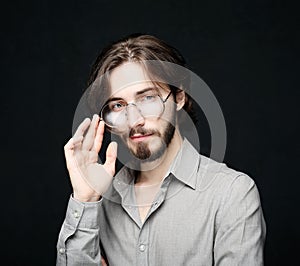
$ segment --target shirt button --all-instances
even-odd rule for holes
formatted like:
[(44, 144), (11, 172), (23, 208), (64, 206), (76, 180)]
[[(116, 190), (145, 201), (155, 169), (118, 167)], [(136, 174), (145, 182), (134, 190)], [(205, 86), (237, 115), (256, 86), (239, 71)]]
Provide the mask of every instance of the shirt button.
[(146, 247), (144, 244), (142, 244), (139, 246), (139, 250), (142, 252), (145, 251)]
[(80, 215), (76, 209), (74, 212), (74, 216), (75, 218), (79, 218), (80, 216)]
[(65, 249), (64, 248), (60, 248), (59, 251), (60, 254), (64, 254), (65, 253)]

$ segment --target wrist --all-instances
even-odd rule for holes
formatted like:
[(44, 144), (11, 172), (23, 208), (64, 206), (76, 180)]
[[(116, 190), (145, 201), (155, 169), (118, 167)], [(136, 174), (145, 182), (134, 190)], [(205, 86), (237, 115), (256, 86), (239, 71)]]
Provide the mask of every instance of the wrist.
[(75, 192), (73, 192), (73, 198), (81, 202), (95, 202), (99, 201), (101, 197), (100, 195), (86, 196), (81, 195)]

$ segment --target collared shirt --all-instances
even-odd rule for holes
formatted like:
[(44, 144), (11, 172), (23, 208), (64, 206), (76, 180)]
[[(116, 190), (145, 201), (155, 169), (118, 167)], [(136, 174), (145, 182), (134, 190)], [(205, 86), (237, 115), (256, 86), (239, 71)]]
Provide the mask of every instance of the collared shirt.
[(71, 197), (69, 202), (65, 220), (60, 233), (58, 243), (57, 265), (100, 265), (101, 253), (111, 265), (146, 265), (201, 265), (205, 266), (212, 265), (241, 265), (250, 266), (263, 265), (263, 251), (266, 229), (258, 191), (254, 181), (247, 175), (229, 168), (224, 163), (220, 163), (199, 154), (189, 142), (185, 139), (173, 163), (167, 176), (163, 181), (159, 190), (144, 221), (140, 219), (138, 207), (135, 201), (134, 176), (131, 170), (125, 167), (116, 175), (109, 190), (99, 202), (92, 202), (84, 203), (77, 201)]

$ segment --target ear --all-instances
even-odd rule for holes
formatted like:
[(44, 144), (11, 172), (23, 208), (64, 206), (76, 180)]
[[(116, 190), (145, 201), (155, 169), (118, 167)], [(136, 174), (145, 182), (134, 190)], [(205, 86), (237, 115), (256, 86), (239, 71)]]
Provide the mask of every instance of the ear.
[(177, 105), (176, 109), (177, 111), (181, 110), (185, 103), (185, 92), (182, 90), (180, 90), (180, 91), (176, 93), (176, 105)]

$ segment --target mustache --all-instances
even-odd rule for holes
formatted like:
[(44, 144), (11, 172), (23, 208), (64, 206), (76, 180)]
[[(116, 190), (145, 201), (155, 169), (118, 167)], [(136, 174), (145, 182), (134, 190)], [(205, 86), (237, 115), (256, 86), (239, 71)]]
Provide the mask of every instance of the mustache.
[(161, 135), (159, 131), (156, 130), (146, 129), (142, 127), (135, 127), (137, 128), (132, 128), (129, 132), (129, 137), (131, 137), (136, 134), (147, 135), (151, 134), (154, 135), (160, 136)]

